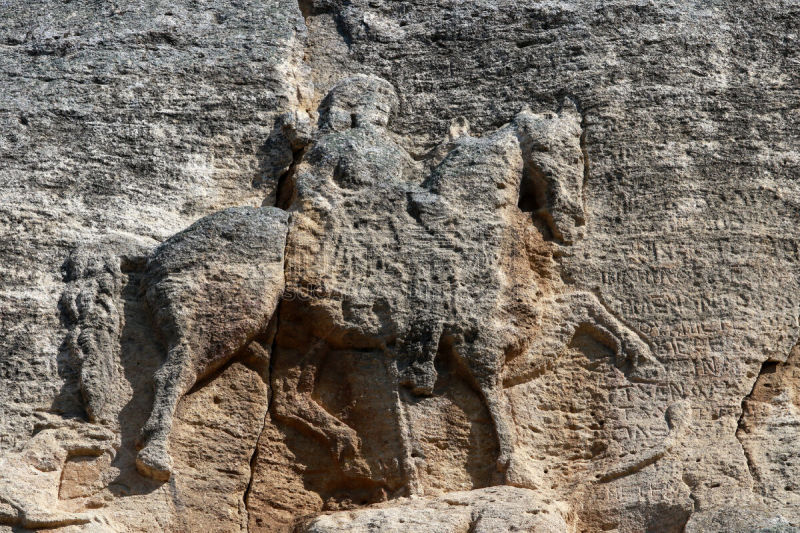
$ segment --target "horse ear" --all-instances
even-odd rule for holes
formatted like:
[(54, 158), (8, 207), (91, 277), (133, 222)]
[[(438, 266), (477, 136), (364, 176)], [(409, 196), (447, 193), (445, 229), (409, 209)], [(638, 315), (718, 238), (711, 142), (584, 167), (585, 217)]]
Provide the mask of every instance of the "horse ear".
[(575, 115), (579, 117), (581, 116), (580, 107), (577, 101), (573, 97), (569, 96), (565, 96), (561, 101), (557, 112), (559, 115), (563, 115), (568, 114)]
[(449, 127), (448, 139), (452, 141), (460, 137), (467, 136), (470, 134), (470, 125), (467, 119), (464, 116), (460, 116), (451, 120)]

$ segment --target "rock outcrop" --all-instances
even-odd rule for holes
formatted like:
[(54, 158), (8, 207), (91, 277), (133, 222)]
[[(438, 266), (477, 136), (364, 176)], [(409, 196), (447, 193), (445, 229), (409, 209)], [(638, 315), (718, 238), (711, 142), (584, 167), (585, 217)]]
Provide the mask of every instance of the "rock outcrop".
[(800, 155), (797, 7), (785, 3), (689, 4), (315, 0), (245, 3), (31, 4), (12, 0), (1, 6), (0, 113), (0, 250), (6, 267), (0, 275), (0, 531), (521, 531), (798, 531), (797, 406)]

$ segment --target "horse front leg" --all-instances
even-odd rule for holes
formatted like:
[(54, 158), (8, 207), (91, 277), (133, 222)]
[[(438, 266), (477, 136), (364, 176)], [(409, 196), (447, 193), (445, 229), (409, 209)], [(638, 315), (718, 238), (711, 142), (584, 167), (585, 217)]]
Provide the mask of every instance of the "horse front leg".
[(569, 307), (576, 322), (582, 322), (596, 333), (596, 338), (605, 344), (615, 352), (617, 366), (629, 361), (631, 365), (630, 379), (643, 381), (658, 381), (664, 378), (666, 372), (662, 364), (656, 359), (647, 343), (636, 333), (628, 327), (607, 308), (594, 294), (585, 292), (576, 292), (569, 296)]

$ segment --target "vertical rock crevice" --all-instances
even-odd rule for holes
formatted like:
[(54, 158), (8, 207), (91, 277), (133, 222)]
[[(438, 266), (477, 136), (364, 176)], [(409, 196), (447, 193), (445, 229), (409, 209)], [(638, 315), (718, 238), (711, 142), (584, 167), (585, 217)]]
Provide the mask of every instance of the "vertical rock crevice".
[(269, 360), (265, 366), (261, 376), (267, 388), (267, 400), (260, 428), (257, 432), (258, 437), (255, 442), (254, 448), (249, 460), (249, 477), (248, 482), (242, 497), (245, 513), (243, 522), (245, 525), (245, 530), (250, 532), (250, 521), (249, 517), (250, 509), (250, 495), (255, 482), (256, 467), (259, 457), (260, 442), (266, 428), (269, 418), (269, 409), (272, 403), (272, 389), (270, 381), (270, 376), (272, 375), (273, 355), (275, 353), (280, 320), (281, 302), (279, 302), (272, 321), (273, 323), (268, 329), (270, 338)]
[[(273, 390), (271, 384), (271, 379), (274, 362), (274, 357), (277, 347), (277, 341), (280, 329), (280, 318), (283, 300), (283, 296), (278, 302), (271, 323), (267, 328), (269, 340), (269, 359), (261, 376), (267, 388), (267, 403), (261, 425), (249, 463), (249, 480), (242, 496), (245, 512), (244, 520), (246, 531), (250, 532), (250, 522), (249, 515), (251, 511), (250, 504), (250, 497), (255, 481), (256, 468), (259, 457), (260, 444), (269, 420), (269, 410), (273, 401)], [(287, 270), (286, 255), (288, 244), (288, 235), (283, 250), (284, 263), (283, 268), (285, 279)], [(292, 215), (289, 215), (288, 224), (291, 228)]]
[(760, 482), (760, 477), (751, 452), (743, 441), (742, 434), (749, 431), (746, 420), (749, 404), (753, 399), (759, 387), (763, 386), (764, 376), (775, 373), (779, 363), (768, 360), (762, 363), (758, 374), (753, 382), (750, 392), (744, 396), (741, 402), (741, 412), (737, 422), (737, 428), (735, 432), (735, 436), (741, 447), (747, 463), (748, 469), (754, 485), (753, 489), (756, 490), (755, 485)]
[[(768, 403), (775, 397), (788, 392), (783, 390), (787, 384), (783, 383), (785, 371), (792, 366), (791, 355), (786, 362), (782, 363), (768, 359), (762, 363), (758, 373), (748, 394), (741, 401), (741, 411), (736, 427), (736, 439), (740, 444), (754, 485), (752, 490), (763, 495), (764, 491), (762, 473), (753, 449), (746, 443), (748, 436), (759, 430), (759, 424), (770, 423), (760, 411), (758, 404)], [(783, 413), (784, 416), (789, 413)]]

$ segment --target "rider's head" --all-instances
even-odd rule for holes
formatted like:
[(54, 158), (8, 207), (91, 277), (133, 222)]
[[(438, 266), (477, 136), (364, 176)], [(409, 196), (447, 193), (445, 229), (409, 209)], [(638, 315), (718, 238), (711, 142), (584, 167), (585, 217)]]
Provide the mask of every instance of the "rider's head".
[(398, 98), (393, 86), (387, 81), (375, 76), (358, 75), (343, 80), (333, 87), (320, 106), (320, 125), (322, 129), (329, 129), (340, 131), (350, 128), (371, 125), (385, 127), (388, 123), (390, 117), (397, 107)]

